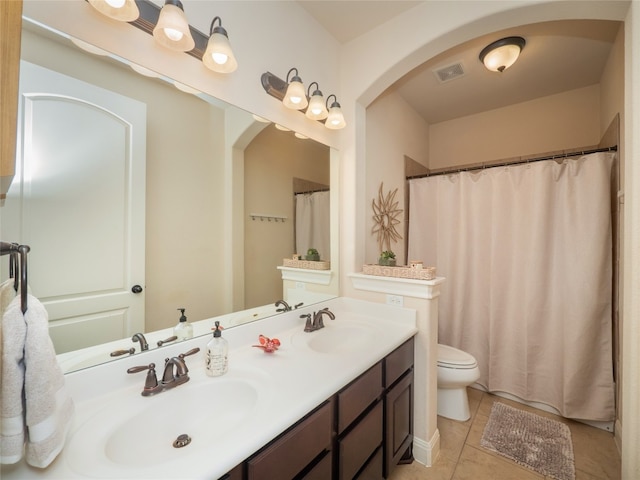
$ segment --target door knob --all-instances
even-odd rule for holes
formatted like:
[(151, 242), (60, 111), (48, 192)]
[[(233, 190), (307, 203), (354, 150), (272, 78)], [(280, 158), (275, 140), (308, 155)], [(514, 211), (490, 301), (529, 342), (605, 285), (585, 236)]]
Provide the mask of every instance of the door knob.
[(143, 288), (139, 285), (134, 285), (131, 289), (131, 290), (134, 294), (138, 294), (142, 292), (143, 290)]

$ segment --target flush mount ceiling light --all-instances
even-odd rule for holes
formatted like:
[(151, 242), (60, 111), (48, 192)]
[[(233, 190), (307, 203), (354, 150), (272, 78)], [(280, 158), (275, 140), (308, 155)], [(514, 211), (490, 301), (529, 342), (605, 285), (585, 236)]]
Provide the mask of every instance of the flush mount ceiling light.
[(194, 48), (195, 42), (190, 32), (189, 25), (186, 18), (182, 4), (179, 0), (166, 0), (160, 12), (158, 22), (153, 30), (153, 35), (157, 42), (165, 47), (175, 51), (186, 52)]
[[(290, 69), (286, 77), (286, 82), (288, 85), (285, 95), (282, 102), (287, 108), (298, 110), (304, 109), (308, 104), (304, 87), (301, 79), (298, 75), (298, 71), (296, 67)], [(290, 75), (295, 71), (295, 73), (290, 80)]]
[(514, 64), (525, 45), (525, 38), (514, 36), (504, 38), (496, 41), (484, 48), (480, 53), (479, 58), (488, 70), (498, 72), (502, 72)]
[(337, 97), (332, 94), (327, 99), (327, 106), (330, 98), (334, 96), (334, 100), (331, 106), (328, 110), (328, 116), (325, 122), (325, 126), (329, 129), (335, 130), (344, 128), (346, 124), (344, 117), (342, 113), (340, 104), (337, 101)]
[(309, 95), (309, 104), (305, 114), (308, 119), (315, 120), (323, 120), (328, 117), (328, 112), (326, 107), (324, 98), (317, 82), (313, 82), (309, 85), (308, 94), (311, 90), (311, 88), (315, 83), (316, 87), (314, 93)]
[[(222, 27), (220, 17), (216, 16), (213, 20), (210, 27), (210, 36), (208, 41), (206, 50), (203, 56), (203, 62), (205, 66), (213, 71), (221, 73), (230, 73), (236, 70), (238, 65), (230, 45), (227, 31)], [(213, 27), (217, 19), (218, 25)]]
[(88, 0), (89, 4), (102, 14), (115, 20), (126, 22), (131, 22), (136, 20), (139, 16), (139, 10), (136, 4), (135, 0)]

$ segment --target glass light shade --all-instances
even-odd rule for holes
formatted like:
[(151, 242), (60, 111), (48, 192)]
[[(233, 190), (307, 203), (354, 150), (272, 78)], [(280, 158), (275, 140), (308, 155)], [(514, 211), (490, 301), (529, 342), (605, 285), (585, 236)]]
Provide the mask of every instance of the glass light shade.
[(328, 116), (325, 122), (325, 126), (329, 129), (335, 130), (344, 128), (346, 125), (346, 123), (339, 104), (335, 101), (330, 108), (328, 112)]
[(174, 86), (179, 90), (183, 92), (195, 95), (198, 95), (203, 92), (182, 83), (175, 81)]
[(484, 58), (483, 62), (487, 69), (492, 71), (501, 72), (513, 65), (519, 56), (520, 52), (520, 47), (516, 45), (504, 45), (488, 53)]
[(213, 71), (221, 73), (230, 73), (236, 70), (238, 65), (234, 55), (227, 35), (219, 31), (219, 27), (216, 27), (210, 37), (208, 41), (207, 47), (202, 60), (205, 66)]
[(126, 22), (131, 22), (136, 20), (139, 16), (139, 10), (134, 0), (88, 0), (89, 4), (102, 14), (115, 20)]
[(130, 66), (134, 71), (142, 75), (152, 78), (156, 78), (160, 77), (160, 74), (137, 64), (131, 62)]
[(286, 92), (285, 96), (282, 101), (284, 105), (288, 108), (297, 110), (301, 110), (308, 106), (308, 102), (306, 96), (305, 89), (299, 77), (295, 76), (290, 82)]
[(186, 17), (182, 9), (178, 6), (171, 3), (165, 3), (161, 10), (158, 22), (153, 31), (153, 35), (157, 42), (165, 47), (175, 51), (186, 52), (191, 50), (195, 47), (195, 42), (191, 35)]
[(309, 100), (309, 104), (305, 114), (308, 119), (315, 120), (322, 120), (328, 117), (328, 112), (325, 104), (325, 100), (319, 90), (316, 90)]
[(106, 56), (110, 54), (108, 52), (100, 48), (76, 38), (72, 37), (69, 37), (72, 42), (78, 47), (85, 51), (95, 55)]

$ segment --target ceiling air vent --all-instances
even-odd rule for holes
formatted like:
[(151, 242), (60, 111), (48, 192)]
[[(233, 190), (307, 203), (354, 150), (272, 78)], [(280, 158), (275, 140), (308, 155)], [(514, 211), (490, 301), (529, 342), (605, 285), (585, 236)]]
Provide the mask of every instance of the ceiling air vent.
[(444, 83), (460, 77), (464, 75), (464, 69), (461, 61), (453, 64), (443, 67), (433, 71), (440, 83)]

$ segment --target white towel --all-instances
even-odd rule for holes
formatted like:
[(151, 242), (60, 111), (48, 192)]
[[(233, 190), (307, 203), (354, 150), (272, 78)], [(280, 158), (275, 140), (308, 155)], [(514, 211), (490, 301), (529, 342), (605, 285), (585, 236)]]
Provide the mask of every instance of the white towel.
[(2, 376), (0, 382), (0, 463), (5, 464), (17, 463), (23, 456), (24, 434), (23, 393), (25, 366), (24, 361), (24, 348), (26, 337), (26, 324), (21, 310), (20, 297), (15, 297), (6, 309), (2, 318)]
[[(22, 421), (26, 426), (26, 460), (28, 464), (41, 468), (47, 467), (62, 450), (74, 410), (73, 402), (66, 389), (64, 377), (56, 359), (56, 355), (48, 330), (48, 315), (42, 303), (31, 295), (28, 295), (28, 308), (23, 317), (20, 307), (19, 297), (13, 300), (3, 317), (3, 327), (6, 333), (13, 330), (16, 325), (9, 325), (11, 321), (24, 325), (21, 344), (19, 338), (14, 338), (15, 342), (23, 346), (23, 359), (14, 359), (13, 377), (16, 382), (5, 391), (4, 370), (3, 371), (2, 407), (3, 411), (2, 463), (15, 463), (16, 451), (4, 451), (5, 438), (4, 434), (5, 422), (4, 413), (5, 393), (11, 406), (16, 400), (15, 390), (22, 391), (21, 387), (15, 384), (20, 381), (19, 376), (23, 373), (24, 409), (14, 408), (7, 417), (15, 430), (6, 433), (15, 433), (7, 446), (16, 449), (14, 445), (18, 440), (20, 435), (17, 431), (20, 423), (15, 414), (19, 409), (23, 414)], [(22, 444), (20, 444), (20, 456), (22, 453)], [(19, 403), (22, 406), (22, 393)], [(5, 342), (6, 349), (10, 342)]]
[[(16, 295), (15, 284), (14, 279), (8, 279), (0, 285), (0, 321), (2, 318), (6, 310), (10, 303)], [(3, 349), (2, 334), (2, 328), (0, 322), (0, 371), (2, 371), (2, 353)]]

